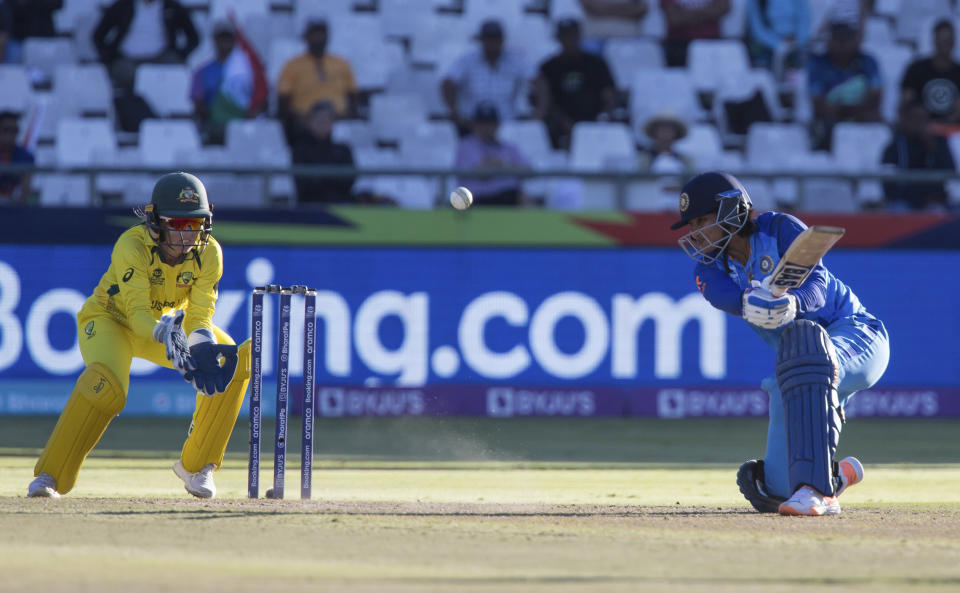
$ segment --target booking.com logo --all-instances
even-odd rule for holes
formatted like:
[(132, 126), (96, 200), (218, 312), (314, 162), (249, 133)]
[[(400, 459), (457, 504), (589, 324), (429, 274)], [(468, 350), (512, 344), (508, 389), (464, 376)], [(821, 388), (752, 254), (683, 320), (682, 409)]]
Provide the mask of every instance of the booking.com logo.
[[(344, 295), (332, 290), (318, 290), (316, 305), (319, 335), (318, 370), (335, 378), (383, 377), (400, 386), (422, 385), (432, 378), (449, 379), (461, 376), (485, 380), (508, 380), (536, 367), (555, 379), (574, 380), (590, 375), (606, 363), (613, 380), (636, 379), (639, 365), (652, 369), (656, 379), (680, 378), (682, 362), (682, 333), (689, 322), (696, 322), (699, 332), (699, 370), (704, 378), (721, 379), (726, 375), (726, 321), (723, 312), (713, 308), (696, 291), (676, 300), (661, 291), (638, 295), (615, 293), (606, 304), (583, 292), (562, 290), (533, 303), (510, 290), (488, 291), (473, 295), (454, 319), (431, 319), (431, 298), (445, 297), (417, 291), (407, 293), (386, 289), (369, 292), (353, 310)], [(86, 297), (75, 289), (55, 288), (39, 295), (29, 307), (24, 322), (13, 314), (20, 301), (20, 278), (14, 269), (0, 260), (0, 372), (18, 361), (24, 344), (38, 367), (54, 375), (74, 374), (83, 367), (77, 344), (62, 350), (51, 345), (48, 329), (54, 314), (76, 314)], [(250, 290), (221, 290), (213, 322), (222, 328), (242, 327), (249, 333)], [(290, 374), (299, 375), (302, 367), (302, 307), (294, 305), (291, 331)], [(250, 287), (276, 282), (274, 264), (266, 258), (254, 258), (245, 267), (245, 279)], [(580, 325), (583, 338), (576, 348), (560, 348), (555, 339), (557, 324), (569, 319)], [(268, 299), (264, 304), (264, 350), (275, 348), (276, 316), (275, 303)], [(639, 360), (638, 333), (647, 323), (653, 324), (653, 361)], [(431, 323), (455, 323), (455, 336), (446, 343), (431, 344)], [(508, 347), (493, 348), (488, 342), (488, 334), (507, 325), (514, 340)], [(400, 338), (385, 344), (380, 332), (385, 322), (398, 326)], [(135, 358), (131, 374), (149, 374), (157, 367)], [(272, 373), (273, 359), (264, 357), (264, 373)], [(363, 368), (353, 368), (357, 360)]]

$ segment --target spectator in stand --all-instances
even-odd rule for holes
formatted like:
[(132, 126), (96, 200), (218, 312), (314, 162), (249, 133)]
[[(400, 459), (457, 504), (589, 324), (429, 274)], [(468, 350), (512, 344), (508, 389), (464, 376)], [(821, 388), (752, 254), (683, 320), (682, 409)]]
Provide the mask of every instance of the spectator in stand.
[[(918, 101), (910, 101), (901, 104), (899, 111), (899, 118), (894, 137), (883, 153), (882, 163), (900, 170), (937, 170), (951, 173), (956, 169), (946, 138), (932, 134), (929, 129), (930, 117), (924, 105)], [(884, 182), (884, 193), (888, 208), (899, 211), (910, 210), (944, 210), (947, 206), (947, 195), (943, 182), (892, 182)]]
[(829, 27), (831, 23), (844, 22), (850, 24), (858, 33), (858, 41), (862, 41), (862, 37), (866, 18), (871, 11), (874, 0), (829, 0), (823, 15), (820, 28), (815, 35), (819, 38), (826, 38), (829, 33)]
[(93, 40), (101, 61), (111, 69), (115, 63), (126, 61), (138, 65), (142, 63), (183, 63), (189, 55), (199, 44), (199, 38), (188, 11), (184, 6), (175, 0), (118, 0), (104, 9), (99, 22), (93, 34)]
[(469, 117), (481, 101), (488, 101), (495, 105), (502, 120), (515, 120), (514, 106), (519, 94), (526, 88), (529, 78), (528, 67), (516, 52), (504, 50), (504, 33), (501, 24), (495, 20), (488, 20), (482, 23), (477, 37), (481, 47), (467, 52), (454, 62), (441, 82), (441, 92), (451, 118), (462, 135), (470, 130)]
[(808, 65), (808, 88), (813, 106), (813, 149), (829, 149), (833, 125), (842, 121), (871, 122), (881, 121), (880, 109), (882, 92), (882, 82), (876, 59), (860, 51), (857, 32), (847, 23), (833, 23), (830, 29), (830, 37), (827, 52), (812, 58)]
[(22, 61), (23, 41), (29, 37), (55, 37), (56, 33), (53, 22), (53, 13), (63, 7), (63, 0), (0, 0), (0, 63), (18, 63)]
[(306, 23), (303, 34), (307, 47), (306, 52), (290, 60), (284, 67), (277, 82), (278, 112), (291, 141), (301, 133), (307, 117), (317, 102), (326, 101), (332, 103), (339, 117), (349, 116), (355, 113), (357, 87), (351, 66), (346, 60), (326, 52), (329, 31), (327, 20), (314, 18)]
[[(1, 111), (0, 116), (0, 164), (34, 164), (34, 155), (16, 142), (19, 131), (19, 114), (9, 111)], [(0, 176), (0, 203), (25, 203), (30, 194), (30, 175), (22, 173), (5, 173)]]
[(214, 59), (197, 69), (194, 73), (190, 95), (195, 107), (195, 116), (206, 142), (219, 144), (223, 142), (227, 123), (231, 120), (252, 117), (262, 112), (266, 104), (266, 76), (262, 64), (250, 45), (236, 29), (233, 23), (222, 19), (213, 25), (213, 35), (216, 54)]
[(950, 19), (945, 18), (937, 22), (933, 30), (934, 54), (930, 57), (917, 60), (908, 66), (901, 83), (901, 104), (918, 100), (927, 111), (932, 121), (938, 124), (956, 125), (960, 123), (960, 65), (952, 57), (955, 41), (954, 25)]
[(583, 10), (584, 24), (584, 46), (587, 51), (598, 54), (602, 53), (605, 42), (610, 38), (627, 37), (636, 37), (642, 34), (642, 23), (649, 9), (647, 0), (579, 0)]
[[(306, 117), (304, 129), (297, 136), (292, 146), (292, 160), (295, 165), (329, 165), (354, 166), (353, 156), (349, 145), (333, 142), (332, 137), (332, 128), (337, 116), (335, 107), (331, 101), (320, 101), (315, 104)], [(356, 177), (314, 177), (300, 176), (295, 179), (299, 204), (340, 203), (352, 201), (351, 192)]]
[(578, 21), (571, 19), (563, 19), (557, 22), (556, 36), (561, 46), (560, 53), (546, 60), (541, 66), (535, 84), (536, 98), (535, 117), (544, 121), (550, 134), (551, 140), (555, 148), (568, 149), (573, 125), (581, 121), (594, 121), (601, 118), (609, 119), (616, 104), (615, 82), (604, 59), (594, 54), (582, 51), (580, 25)]
[(649, 142), (639, 150), (641, 160), (640, 169), (650, 169), (659, 160), (663, 161), (667, 160), (674, 161), (683, 169), (691, 168), (692, 162), (686, 157), (678, 153), (674, 148), (675, 143), (687, 135), (687, 126), (684, 121), (671, 112), (662, 112), (650, 118), (644, 126), (644, 133), (649, 138)]
[(663, 43), (665, 60), (668, 67), (686, 67), (687, 51), (690, 41), (697, 39), (718, 39), (721, 35), (721, 19), (731, 10), (730, 0), (659, 0), (667, 26), (666, 36)]
[(811, 26), (808, 0), (747, 0), (746, 8), (747, 18), (747, 45), (753, 67), (774, 69), (778, 56), (783, 62), (802, 61), (804, 49), (810, 40), (810, 32)]
[[(456, 165), (457, 169), (471, 169), (481, 171), (487, 171), (501, 169), (526, 169), (531, 166), (527, 160), (514, 145), (502, 142), (497, 139), (500, 120), (497, 108), (492, 102), (485, 101), (477, 104), (472, 118), (472, 132), (460, 140), (457, 148)], [(470, 188), (477, 202), (486, 205), (520, 205), (523, 200), (520, 179), (513, 177), (502, 177), (464, 178), (457, 179), (459, 184)]]

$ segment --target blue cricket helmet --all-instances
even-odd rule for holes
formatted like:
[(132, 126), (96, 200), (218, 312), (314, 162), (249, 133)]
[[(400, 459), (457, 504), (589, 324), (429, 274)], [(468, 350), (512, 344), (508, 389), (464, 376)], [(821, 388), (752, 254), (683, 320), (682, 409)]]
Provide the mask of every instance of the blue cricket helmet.
[[(723, 205), (727, 208), (745, 211), (751, 207), (752, 203), (746, 190), (737, 178), (728, 173), (715, 171), (700, 174), (688, 181), (682, 188), (679, 201), (681, 219), (672, 225), (670, 230), (676, 230), (688, 224), (691, 220), (718, 210)], [(740, 192), (738, 196), (731, 192)], [(737, 200), (728, 200), (736, 196)]]

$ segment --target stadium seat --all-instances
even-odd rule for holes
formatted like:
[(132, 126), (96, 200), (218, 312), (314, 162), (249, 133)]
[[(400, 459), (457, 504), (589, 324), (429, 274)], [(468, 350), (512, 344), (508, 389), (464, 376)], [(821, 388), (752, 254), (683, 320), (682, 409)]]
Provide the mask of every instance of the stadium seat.
[(58, 65), (54, 71), (54, 86), (53, 90), (59, 101), (65, 104), (69, 104), (79, 113), (85, 115), (105, 115), (109, 116), (113, 114), (113, 89), (105, 67), (101, 64), (85, 64), (81, 65)]
[(568, 18), (573, 18), (579, 20), (585, 19), (585, 13), (579, 0), (551, 0), (549, 8), (549, 16), (551, 21), (555, 22), (561, 19)]
[(412, 38), (420, 25), (421, 20), (433, 13), (434, 4), (433, 0), (380, 0), (379, 7), (379, 12), (381, 20), (381, 26), (385, 36), (394, 37)]
[(376, 132), (368, 122), (363, 120), (347, 119), (342, 119), (334, 122), (332, 132), (332, 137), (333, 141), (347, 144), (352, 148), (367, 147), (373, 147), (376, 143)]
[(441, 169), (454, 167), (458, 140), (457, 130), (450, 121), (423, 121), (409, 134), (403, 136), (399, 142), (399, 163), (405, 167)]
[(90, 184), (86, 175), (76, 174), (46, 173), (48, 174), (37, 174), (32, 181), (33, 187), (37, 189), (39, 196), (38, 201), (41, 206), (49, 207), (62, 206), (87, 206), (91, 204)]
[(76, 54), (71, 40), (62, 38), (27, 38), (23, 44), (23, 63), (27, 68), (41, 71), (46, 81), (52, 81), (56, 65), (77, 63)]
[(291, 160), (290, 151), (285, 138), (282, 126), (279, 121), (265, 118), (260, 118), (249, 120), (232, 120), (226, 125), (225, 144), (228, 154), (232, 160), (232, 164), (243, 167), (262, 167), (269, 166), (280, 167), (289, 166)]
[[(465, 50), (477, 46), (472, 36), (477, 32), (468, 30), (464, 21), (459, 17), (444, 13), (428, 13), (420, 21), (411, 41), (410, 50), (410, 59), (413, 64), (434, 65), (441, 61), (448, 64), (459, 57)], [(436, 67), (436, 71), (440, 74), (445, 73), (445, 68)], [(507, 38), (505, 43), (510, 44), (511, 40)]]
[[(870, 46), (885, 45), (890, 45), (896, 42), (893, 28), (888, 19), (881, 17), (871, 16), (866, 19), (864, 25), (864, 32), (863, 43)], [(923, 39), (921, 35), (920, 43), (922, 48)]]
[(538, 164), (552, 159), (552, 150), (546, 128), (543, 122), (539, 120), (511, 120), (502, 123), (498, 131), (498, 137), (501, 141), (515, 145), (522, 154), (537, 168)]
[(226, 18), (231, 14), (236, 18), (238, 22), (243, 22), (249, 15), (258, 15), (265, 18), (270, 12), (270, 4), (269, 0), (210, 0), (209, 14), (212, 21)]
[(863, 51), (874, 57), (878, 63), (883, 83), (883, 93), (881, 113), (887, 122), (894, 123), (897, 118), (896, 112), (900, 95), (900, 83), (906, 68), (914, 58), (914, 52), (908, 47), (900, 44), (871, 46), (863, 45)]
[(742, 77), (750, 68), (747, 52), (743, 42), (738, 40), (718, 40), (696, 39), (689, 44), (687, 67), (690, 74), (695, 88), (700, 91), (712, 92), (725, 81)]
[(839, 168), (845, 171), (854, 172), (866, 172), (879, 170), (882, 154), (892, 137), (891, 129), (887, 124), (879, 123), (864, 123), (842, 122), (835, 125), (832, 132), (832, 154)]
[(23, 114), (32, 101), (33, 92), (27, 71), (24, 67), (17, 65), (0, 65), (0, 102), (0, 110), (10, 110)]
[(726, 104), (730, 102), (741, 102), (749, 100), (759, 91), (773, 121), (780, 121), (784, 119), (784, 111), (780, 103), (776, 83), (771, 72), (765, 69), (751, 69), (735, 77), (722, 79), (714, 94), (712, 108), (714, 118), (721, 136), (726, 139), (728, 143), (733, 143), (731, 139), (732, 132), (729, 127)]
[(515, 42), (518, 38), (526, 38), (528, 32), (521, 27), (525, 16), (523, 4), (520, 0), (463, 0), (464, 4), (463, 19), (467, 30), (475, 32), (479, 30), (481, 23), (489, 19), (497, 19), (505, 29), (505, 39), (507, 43)]
[(901, 0), (898, 13), (895, 18), (896, 34), (897, 40), (916, 45), (922, 36), (927, 34), (927, 29), (924, 28), (925, 22), (934, 17), (950, 17), (952, 12), (951, 0)]
[(276, 83), (284, 67), (288, 61), (306, 51), (306, 45), (300, 38), (276, 38), (271, 40), (269, 54), (265, 62), (267, 70), (267, 76), (271, 86), (271, 90), (275, 92)]
[(638, 38), (616, 38), (608, 41), (604, 46), (603, 55), (606, 60), (618, 89), (628, 89), (632, 83), (634, 74), (638, 68), (660, 69), (664, 67), (664, 57), (661, 45), (653, 40)]
[(879, 16), (891, 17), (894, 18), (899, 14), (901, 2), (907, 2), (910, 0), (874, 0), (873, 13)]
[(852, 213), (860, 209), (855, 197), (851, 182), (840, 179), (817, 177), (805, 177), (802, 183), (801, 200), (799, 205), (802, 210), (808, 212), (829, 212)]
[[(262, 15), (248, 15), (243, 22), (243, 32), (254, 48), (259, 58), (266, 68), (270, 54), (270, 47), (273, 39), (298, 39), (299, 35), (294, 29), (294, 22), (291, 14), (283, 13), (270, 13), (266, 18)], [(207, 59), (212, 59), (212, 40), (200, 43), (206, 43), (210, 45), (211, 54)], [(199, 47), (193, 54), (200, 52)]]
[(810, 150), (809, 136), (805, 128), (799, 124), (761, 123), (751, 125), (747, 135), (746, 150), (746, 164), (751, 169), (761, 171), (779, 171), (795, 169), (803, 162)]
[(636, 165), (636, 152), (634, 138), (629, 127), (625, 124), (596, 122), (579, 122), (573, 126), (570, 155), (573, 170), (582, 171), (622, 170), (622, 164), (632, 159)]
[(664, 111), (671, 111), (688, 122), (699, 121), (705, 118), (692, 81), (685, 69), (661, 69), (639, 68), (634, 75), (631, 87), (631, 118), (636, 130), (641, 130), (649, 117)]
[[(396, 141), (415, 130), (421, 122), (426, 121), (427, 117), (426, 108), (421, 98), (414, 94), (389, 94), (383, 93), (372, 96), (370, 102), (370, 121), (380, 139)], [(397, 116), (403, 114), (402, 118)]]
[(192, 121), (174, 120), (147, 119), (141, 123), (139, 133), (139, 154), (142, 164), (153, 167), (186, 167), (192, 163), (178, 161), (178, 153), (185, 150), (199, 150), (201, 145), (200, 139), (196, 126)]
[(138, 66), (135, 78), (135, 92), (143, 97), (150, 105), (155, 113), (160, 117), (181, 116), (190, 116), (193, 112), (193, 105), (189, 97), (191, 81), (191, 76), (184, 65), (148, 64)]
[(678, 153), (693, 160), (694, 168), (702, 170), (713, 168), (723, 152), (723, 148), (720, 136), (717, 130), (713, 125), (706, 123), (704, 124), (695, 124), (689, 127), (687, 135), (674, 144), (674, 150)]
[(117, 143), (112, 123), (109, 119), (73, 118), (63, 118), (58, 122), (56, 139), (57, 161), (60, 166), (87, 166), (93, 162), (95, 151), (102, 155), (110, 155), (116, 153)]

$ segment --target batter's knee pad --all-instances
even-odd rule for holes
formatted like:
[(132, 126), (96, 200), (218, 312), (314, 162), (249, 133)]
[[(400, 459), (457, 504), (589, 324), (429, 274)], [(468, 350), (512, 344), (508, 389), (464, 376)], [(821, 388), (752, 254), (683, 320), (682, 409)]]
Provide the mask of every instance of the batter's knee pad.
[(776, 372), (783, 400), (787, 432), (788, 468), (791, 490), (795, 490), (802, 485), (812, 486), (825, 495), (833, 495), (835, 488), (833, 473), (833, 458), (837, 447), (841, 425), (840, 408), (836, 387), (838, 368), (832, 342), (825, 329), (813, 321), (797, 320), (782, 332), (779, 343)]
[(99, 440), (111, 420), (122, 411), (125, 405), (126, 396), (121, 383), (107, 366), (100, 363), (91, 363), (81, 374), (35, 468), (35, 476), (45, 472), (55, 478), (57, 490), (62, 494), (69, 492), (73, 487), (83, 461)]
[(248, 339), (238, 347), (238, 363), (232, 379), (224, 392), (210, 396), (198, 392), (196, 407), (187, 438), (182, 449), (181, 462), (188, 471), (197, 472), (206, 465), (212, 463), (220, 467), (249, 383), (251, 358), (251, 341)]

